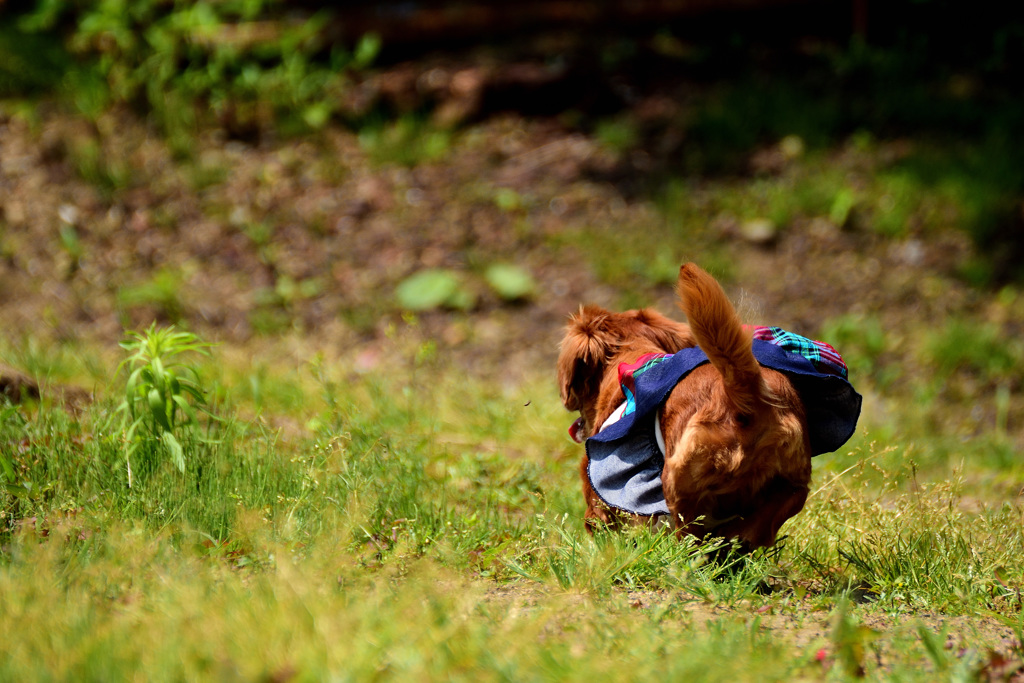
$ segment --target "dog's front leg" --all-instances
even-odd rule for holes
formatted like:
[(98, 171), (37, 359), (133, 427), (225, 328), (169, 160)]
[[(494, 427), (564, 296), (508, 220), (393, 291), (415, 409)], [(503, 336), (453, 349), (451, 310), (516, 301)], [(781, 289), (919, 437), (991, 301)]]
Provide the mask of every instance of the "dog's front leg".
[(610, 527), (616, 527), (618, 521), (594, 490), (591, 485), (588, 473), (589, 458), (585, 453), (580, 460), (580, 473), (583, 495), (586, 505), (584, 520), (587, 531), (592, 534), (596, 528), (603, 526)]

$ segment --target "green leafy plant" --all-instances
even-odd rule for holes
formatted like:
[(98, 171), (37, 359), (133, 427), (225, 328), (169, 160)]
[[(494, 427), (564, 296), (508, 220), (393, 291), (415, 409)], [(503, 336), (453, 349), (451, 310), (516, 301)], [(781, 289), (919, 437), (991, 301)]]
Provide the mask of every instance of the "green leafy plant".
[(598, 122), (595, 128), (594, 135), (602, 146), (617, 155), (622, 155), (637, 146), (641, 138), (641, 134), (636, 122), (627, 116), (621, 116), (611, 119), (606, 119)]
[(450, 154), (455, 136), (453, 131), (436, 125), (431, 121), (419, 115), (404, 115), (393, 121), (369, 122), (361, 128), (359, 135), (360, 145), (374, 164), (382, 166), (389, 165), (413, 167), (423, 163), (437, 162), (444, 159)]
[(527, 299), (535, 293), (537, 286), (533, 277), (529, 271), (522, 267), (511, 263), (494, 263), (488, 267), (484, 275), (488, 285), (505, 301), (515, 301)]
[(300, 15), (279, 0), (193, 0), (189, 2), (98, 0), (83, 2), (47, 0), (21, 19), (20, 28), (27, 32), (47, 32), (60, 25), (74, 24), (66, 44), (71, 55), (87, 60), (74, 78), (80, 87), (98, 81), (87, 74), (98, 75), (99, 100), (145, 105), (170, 136), (184, 136), (210, 111), (225, 126), (236, 129), (262, 128), (276, 123), (295, 132), (323, 127), (338, 110), (339, 95), (347, 85), (348, 71), (368, 67), (380, 50), (380, 37), (367, 35), (350, 51), (328, 43), (324, 36), (334, 16), (330, 10)]
[(147, 279), (138, 283), (120, 288), (117, 292), (116, 299), (119, 305), (129, 309), (138, 306), (149, 306), (155, 308), (158, 313), (172, 321), (180, 321), (184, 314), (184, 306), (180, 294), (183, 282), (183, 275), (180, 271), (169, 268), (163, 268), (151, 274)]
[(131, 355), (119, 365), (118, 372), (126, 367), (131, 370), (126, 382), (125, 397), (119, 409), (127, 414), (124, 435), (129, 447), (125, 455), (129, 488), (132, 484), (131, 458), (142, 446), (148, 446), (151, 452), (158, 443), (181, 473), (185, 470), (184, 452), (179, 436), (182, 431), (197, 423), (197, 410), (205, 410), (206, 398), (195, 367), (177, 359), (184, 354), (193, 353), (208, 355), (209, 344), (200, 340), (192, 333), (176, 330), (173, 326), (158, 329), (154, 323), (144, 333), (130, 332), (129, 339), (119, 344)]
[(467, 288), (458, 274), (448, 269), (433, 268), (420, 271), (403, 280), (395, 290), (396, 299), (402, 308), (412, 311), (426, 311), (441, 308), (468, 310), (475, 304), (475, 294)]

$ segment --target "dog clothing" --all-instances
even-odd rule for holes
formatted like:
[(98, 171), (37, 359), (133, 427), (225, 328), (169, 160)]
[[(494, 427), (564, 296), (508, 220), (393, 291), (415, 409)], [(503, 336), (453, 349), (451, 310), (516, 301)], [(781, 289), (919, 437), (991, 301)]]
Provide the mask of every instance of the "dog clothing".
[[(660, 408), (676, 384), (697, 367), (710, 361), (700, 347), (690, 347), (673, 354), (647, 354), (634, 363), (619, 365), (619, 381), (626, 399), (602, 426), (600, 431), (585, 442), (588, 459), (588, 476), (595, 491), (605, 503), (614, 508), (641, 515), (669, 514), (662, 488), (661, 475), (664, 464), (664, 444), (659, 421)], [(853, 435), (860, 412), (862, 399), (849, 382), (847, 366), (837, 351), (826, 343), (812, 340), (776, 327), (753, 327), (753, 355), (761, 365), (786, 374), (800, 396), (805, 409), (812, 456), (837, 450)]]

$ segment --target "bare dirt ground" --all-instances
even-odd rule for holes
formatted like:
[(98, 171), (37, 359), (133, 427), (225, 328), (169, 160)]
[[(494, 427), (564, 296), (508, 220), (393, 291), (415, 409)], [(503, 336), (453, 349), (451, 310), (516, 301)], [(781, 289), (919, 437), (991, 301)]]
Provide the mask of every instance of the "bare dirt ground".
[[(294, 330), (358, 350), (371, 347), (401, 316), (392, 292), (403, 279), (423, 268), (447, 268), (465, 274), (477, 300), (470, 312), (422, 315), (424, 331), (466, 361), (501, 362), (504, 368), (552, 363), (564, 318), (585, 300), (613, 307), (622, 303), (617, 291), (599, 280), (580, 247), (593, 233), (614, 234), (625, 243), (664, 222), (650, 201), (608, 178), (637, 172), (633, 163), (553, 119), (503, 114), (458, 131), (441, 159), (408, 167), (374, 161), (354, 133), (334, 128), (311, 139), (244, 143), (211, 132), (193, 162), (176, 163), (166, 145), (136, 115), (114, 111), (92, 125), (43, 104), (28, 116), (0, 109), (0, 283), (0, 319), (10, 342), (31, 336), (62, 340), (85, 338), (112, 341), (152, 320), (183, 323), (209, 338), (242, 345), (255, 336)], [(970, 241), (959, 233), (893, 242), (863, 230), (844, 230), (824, 220), (801, 220), (781, 230), (768, 245), (743, 239), (733, 216), (709, 216), (709, 231), (726, 244), (735, 281), (727, 286), (755, 317), (813, 334), (823, 321), (840, 315), (872, 313), (904, 325), (978, 307), (986, 295), (957, 281), (954, 270), (973, 253)], [(508, 260), (530, 271), (536, 282), (535, 295), (523, 302), (505, 303), (475, 276), (483, 264)], [(671, 313), (675, 308), (671, 284), (650, 284), (636, 277), (644, 302)], [(702, 254), (678, 240), (665, 249), (700, 262)]]
[[(1019, 643), (1013, 630), (991, 619), (918, 612), (912, 616), (859, 612), (846, 636), (840, 635), (836, 614), (816, 609), (809, 601), (795, 600), (780, 608), (745, 604), (727, 608), (711, 605), (678, 593), (634, 590), (615, 595), (608, 609), (660, 615), (678, 624), (680, 630), (693, 629), (704, 632), (726, 622), (769, 633), (774, 641), (787, 644), (796, 657), (814, 657), (811, 666), (825, 676), (832, 667), (857, 666), (847, 658), (851, 652), (839, 653), (844, 643), (855, 648), (854, 660), (866, 669), (885, 672), (894, 658), (906, 655), (892, 651), (899, 641), (919, 641), (921, 629), (933, 634), (947, 634), (940, 646), (950, 659), (969, 659), (976, 663), (978, 680), (1024, 681), (1024, 666), (1019, 660)], [(551, 596), (529, 585), (513, 584), (490, 591), (487, 602), (496, 604), (512, 618), (533, 614), (553, 600), (560, 600), (562, 619), (569, 622), (588, 619), (594, 598), (585, 594)], [(865, 675), (863, 669), (853, 677)]]

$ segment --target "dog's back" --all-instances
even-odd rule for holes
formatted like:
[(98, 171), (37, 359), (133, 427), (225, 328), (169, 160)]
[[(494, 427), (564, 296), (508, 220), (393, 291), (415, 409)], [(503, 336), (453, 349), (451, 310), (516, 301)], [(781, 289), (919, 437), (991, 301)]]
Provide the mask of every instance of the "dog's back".
[(784, 374), (760, 366), (752, 351), (752, 333), (743, 327), (734, 308), (717, 281), (694, 264), (686, 264), (679, 270), (678, 293), (693, 336), (711, 363), (697, 368), (675, 387), (662, 413), (662, 426), (668, 445), (662, 479), (667, 503), (679, 527), (698, 533), (693, 523), (703, 516), (703, 529), (723, 536), (740, 538), (748, 548), (772, 544), (780, 525), (803, 507), (810, 477), (810, 455), (804, 409), (796, 391)]

